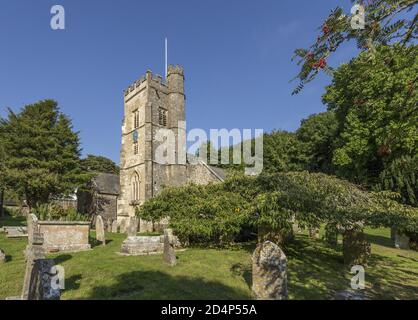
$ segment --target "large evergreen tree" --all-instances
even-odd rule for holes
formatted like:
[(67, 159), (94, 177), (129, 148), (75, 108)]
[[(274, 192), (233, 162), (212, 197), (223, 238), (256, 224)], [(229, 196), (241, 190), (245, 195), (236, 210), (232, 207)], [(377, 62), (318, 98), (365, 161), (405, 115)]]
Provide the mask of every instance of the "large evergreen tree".
[(101, 156), (97, 156), (89, 154), (86, 158), (82, 159), (82, 164), (83, 170), (88, 171), (86, 172), (104, 173), (119, 174), (119, 167), (111, 160), (105, 157)]
[(89, 177), (82, 172), (80, 162), (80, 145), (78, 133), (73, 131), (71, 120), (67, 116), (60, 112), (56, 102), (52, 100), (45, 100), (24, 107), (19, 114), (9, 109), (8, 118), (0, 120), (0, 139), (2, 143), (5, 155), (2, 164), (2, 183), (10, 187), (27, 200), (29, 207), (35, 207), (49, 201), (51, 197), (63, 195), (74, 192), (75, 188), (81, 184), (86, 182)]

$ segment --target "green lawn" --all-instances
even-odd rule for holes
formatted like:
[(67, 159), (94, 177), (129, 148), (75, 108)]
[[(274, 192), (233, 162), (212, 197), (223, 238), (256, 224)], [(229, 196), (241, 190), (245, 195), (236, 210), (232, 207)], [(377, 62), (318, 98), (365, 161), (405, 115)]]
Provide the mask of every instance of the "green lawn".
[[(170, 267), (163, 264), (161, 255), (131, 257), (121, 256), (117, 254), (125, 236), (118, 234), (107, 234), (109, 243), (105, 246), (95, 245), (91, 251), (67, 254), (53, 254), (54, 261), (65, 268), (66, 275), (66, 288), (63, 292), (62, 299), (251, 299), (251, 255), (254, 245), (239, 246), (235, 249), (225, 250), (190, 248), (183, 252), (178, 252), (178, 266)], [(296, 241), (284, 249), (289, 259), (289, 293), (291, 299), (329, 299), (336, 290), (348, 289), (351, 275), (343, 268), (341, 251), (328, 248), (320, 241), (312, 241), (302, 234), (296, 237)], [(367, 296), (372, 299), (418, 299), (418, 252), (393, 249), (389, 236), (389, 229), (378, 230), (367, 230), (372, 246), (373, 256), (366, 270)], [(5, 238), (4, 234), (0, 234), (0, 248), (5, 251), (8, 259), (7, 263), (0, 265), (0, 299), (20, 294), (24, 273), (23, 249), (26, 245), (26, 240), (10, 240)], [(0, 226), (5, 224), (0, 219)]]

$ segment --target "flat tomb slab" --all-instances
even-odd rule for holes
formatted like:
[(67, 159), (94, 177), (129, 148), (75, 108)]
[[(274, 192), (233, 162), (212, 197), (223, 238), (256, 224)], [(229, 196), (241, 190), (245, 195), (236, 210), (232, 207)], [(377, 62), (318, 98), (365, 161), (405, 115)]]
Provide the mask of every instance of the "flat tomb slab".
[(44, 250), (51, 252), (72, 252), (92, 249), (89, 243), (90, 222), (77, 222), (69, 221), (71, 222), (59, 221), (38, 221), (39, 231), (44, 237)]
[[(131, 255), (139, 255), (156, 254), (163, 253), (164, 249), (164, 236), (130, 236), (123, 242), (120, 250), (122, 254)], [(177, 238), (176, 247), (180, 247), (180, 244)]]

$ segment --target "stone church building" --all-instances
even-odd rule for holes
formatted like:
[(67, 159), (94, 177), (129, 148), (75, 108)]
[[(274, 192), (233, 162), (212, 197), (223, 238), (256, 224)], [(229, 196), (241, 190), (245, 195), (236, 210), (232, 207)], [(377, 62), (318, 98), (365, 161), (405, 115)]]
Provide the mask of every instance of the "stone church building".
[[(178, 123), (185, 120), (185, 112), (184, 69), (179, 66), (168, 66), (167, 80), (158, 75), (153, 75), (150, 70), (124, 92), (124, 117), (122, 127), (122, 143), (120, 161), (120, 192), (117, 203), (117, 218), (119, 222), (135, 215), (135, 208), (146, 200), (155, 196), (161, 191), (164, 186), (179, 186), (189, 183), (203, 184), (222, 181), (224, 177), (222, 170), (210, 166), (199, 159), (191, 164), (190, 157), (181, 164), (176, 147), (176, 162), (167, 164), (157, 160), (155, 156), (157, 147), (162, 143), (155, 137), (159, 129), (168, 129), (174, 132), (176, 144), (186, 135), (185, 128)], [(140, 232), (152, 231), (153, 226), (144, 221), (140, 221)], [(184, 158), (186, 158), (186, 150), (184, 150)]]

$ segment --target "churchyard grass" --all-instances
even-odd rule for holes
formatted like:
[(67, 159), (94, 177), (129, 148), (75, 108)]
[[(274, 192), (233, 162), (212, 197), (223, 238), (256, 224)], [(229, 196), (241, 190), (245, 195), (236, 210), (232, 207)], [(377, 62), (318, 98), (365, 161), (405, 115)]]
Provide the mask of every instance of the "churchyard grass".
[[(106, 233), (107, 244), (103, 247), (95, 238), (93, 231), (91, 235), (92, 250), (75, 253), (59, 253), (51, 255), (55, 262), (65, 268), (66, 287), (62, 295), (62, 299), (251, 299), (251, 254), (255, 247), (255, 243), (239, 245), (233, 248), (221, 250), (215, 249), (190, 248), (185, 251), (177, 252), (178, 262), (174, 268), (163, 263), (161, 255), (139, 256), (122, 256), (117, 253), (126, 235)], [(348, 270), (343, 268), (343, 259), (340, 246), (334, 249), (328, 247), (320, 240), (310, 240), (306, 233), (298, 234), (294, 242), (286, 246), (284, 250), (288, 257), (289, 299), (330, 299), (336, 291), (349, 289), (351, 276)], [(367, 297), (371, 299), (418, 299), (418, 252), (393, 249), (388, 229), (367, 229), (366, 233), (372, 245), (372, 257), (366, 270)], [(0, 299), (21, 294), (25, 264), (23, 254), (27, 239), (6, 239), (5, 234), (0, 234), (0, 248), (6, 252), (7, 263), (0, 265)], [(5, 221), (9, 225), (13, 222), (9, 219)], [(0, 220), (0, 225), (4, 226), (4, 220)]]

